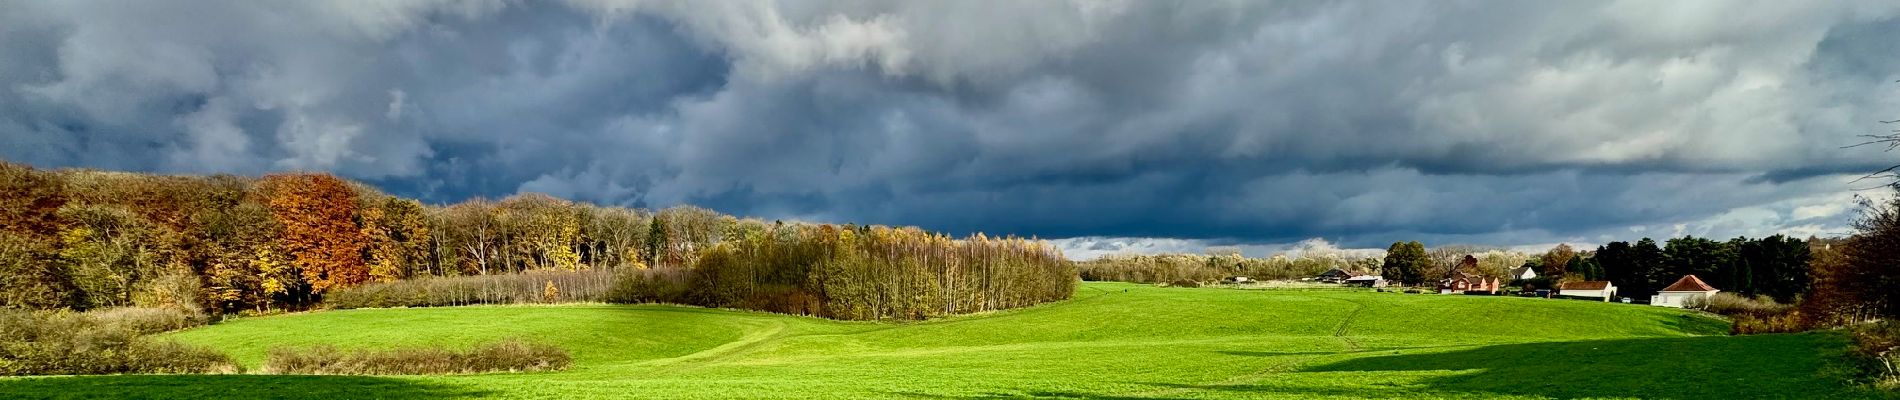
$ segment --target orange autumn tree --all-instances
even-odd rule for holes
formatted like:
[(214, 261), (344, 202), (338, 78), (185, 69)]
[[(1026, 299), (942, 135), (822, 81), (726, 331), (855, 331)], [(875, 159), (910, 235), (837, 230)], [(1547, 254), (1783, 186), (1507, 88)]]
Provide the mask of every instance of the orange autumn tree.
[(280, 174), (264, 176), (263, 184), (270, 194), (268, 204), (272, 214), (282, 227), (282, 247), (293, 259), (313, 293), (323, 293), (332, 288), (349, 286), (367, 281), (370, 272), (362, 257), (367, 240), (356, 224), (357, 204), (356, 193), (347, 182), (328, 174)]

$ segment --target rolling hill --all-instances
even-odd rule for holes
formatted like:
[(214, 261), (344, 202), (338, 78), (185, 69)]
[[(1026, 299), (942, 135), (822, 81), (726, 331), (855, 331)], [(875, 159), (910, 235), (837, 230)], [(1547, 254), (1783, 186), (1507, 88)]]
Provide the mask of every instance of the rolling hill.
[(0, 379), (0, 396), (36, 398), (410, 398), (469, 397), (524, 398), (1231, 398), (1660, 398), (1865, 397), (1827, 377), (1831, 353), (1843, 340), (1831, 334), (1727, 336), (1723, 321), (1675, 309), (1564, 300), (1329, 291), (1162, 288), (1124, 283), (1086, 283), (1073, 300), (1025, 309), (904, 324), (837, 321), (760, 313), (658, 305), (491, 306), (330, 311), (240, 319), (167, 335), (178, 340), (216, 347), (254, 368), (272, 347), (332, 344), (347, 348), (432, 344), (468, 345), (512, 336), (561, 345), (575, 357), (574, 368), (557, 373), (371, 377), (238, 375), (49, 377)]

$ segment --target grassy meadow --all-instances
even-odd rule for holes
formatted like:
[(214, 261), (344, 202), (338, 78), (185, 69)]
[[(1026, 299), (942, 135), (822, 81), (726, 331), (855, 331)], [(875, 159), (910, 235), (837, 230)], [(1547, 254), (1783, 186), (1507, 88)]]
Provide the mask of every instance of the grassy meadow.
[(1024, 309), (911, 323), (846, 322), (751, 312), (654, 305), (487, 306), (329, 311), (242, 319), (169, 334), (170, 338), (219, 348), (254, 370), (271, 347), (329, 344), (350, 348), (437, 344), (465, 346), (517, 336), (559, 345), (574, 355), (574, 367), (563, 372), (448, 376), (97, 376), (0, 379), (0, 397), (17, 398), (991, 398), (1643, 398), (1688, 399), (1869, 397), (1830, 378), (1830, 353), (1842, 347), (1841, 338), (1828, 334), (1726, 336), (1726, 322), (1675, 309), (1562, 300), (1335, 291), (1192, 289), (1116, 283), (1086, 283), (1072, 300)]

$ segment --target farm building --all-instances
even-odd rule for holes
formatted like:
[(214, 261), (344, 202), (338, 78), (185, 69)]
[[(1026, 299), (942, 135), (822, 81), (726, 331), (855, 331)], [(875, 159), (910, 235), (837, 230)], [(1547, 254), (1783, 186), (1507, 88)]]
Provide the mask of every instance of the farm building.
[(1362, 275), (1349, 278), (1343, 282), (1349, 286), (1355, 286), (1375, 288), (1382, 288), (1387, 286), (1388, 282), (1379, 275)]
[(1652, 297), (1650, 303), (1657, 306), (1676, 307), (1680, 308), (1685, 307), (1692, 299), (1703, 298), (1716, 294), (1720, 291), (1707, 284), (1694, 275), (1687, 275), (1662, 290)]
[(1440, 281), (1439, 287), (1440, 293), (1445, 294), (1472, 292), (1497, 293), (1499, 289), (1499, 280), (1494, 278), (1485, 278), (1473, 275), (1461, 271), (1453, 274), (1450, 278)]
[(1617, 289), (1610, 281), (1576, 281), (1574, 282), (1565, 282), (1560, 285), (1558, 295), (1563, 296), (1599, 298), (1606, 302), (1615, 296)]
[(1510, 275), (1506, 278), (1513, 280), (1528, 280), (1536, 278), (1538, 275), (1530, 266), (1522, 266), (1520, 267), (1511, 269), (1508, 273)]
[(1457, 266), (1452, 269), (1447, 278), (1439, 281), (1439, 290), (1441, 294), (1446, 294), (1472, 292), (1479, 292), (1495, 294), (1499, 289), (1499, 279), (1487, 278), (1471, 274), (1466, 271), (1476, 271), (1478, 262), (1474, 256), (1466, 255)]
[(1334, 268), (1320, 274), (1315, 280), (1322, 282), (1333, 283), (1341, 283), (1355, 275), (1340, 268)]

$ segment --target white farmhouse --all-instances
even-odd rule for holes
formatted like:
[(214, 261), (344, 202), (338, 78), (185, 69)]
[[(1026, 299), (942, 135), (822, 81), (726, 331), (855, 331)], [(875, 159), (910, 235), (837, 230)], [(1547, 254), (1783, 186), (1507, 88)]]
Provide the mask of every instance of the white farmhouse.
[(1507, 278), (1513, 280), (1528, 280), (1536, 278), (1537, 274), (1531, 267), (1525, 266), (1511, 269)]
[(1710, 286), (1694, 275), (1686, 275), (1673, 284), (1659, 291), (1659, 293), (1651, 297), (1650, 305), (1683, 308), (1693, 299), (1704, 298), (1715, 295), (1719, 290)]
[(1615, 295), (1617, 288), (1609, 281), (1575, 281), (1573, 282), (1565, 282), (1560, 285), (1558, 294), (1562, 296), (1567, 296), (1584, 297), (1602, 299), (1602, 301), (1608, 301)]

